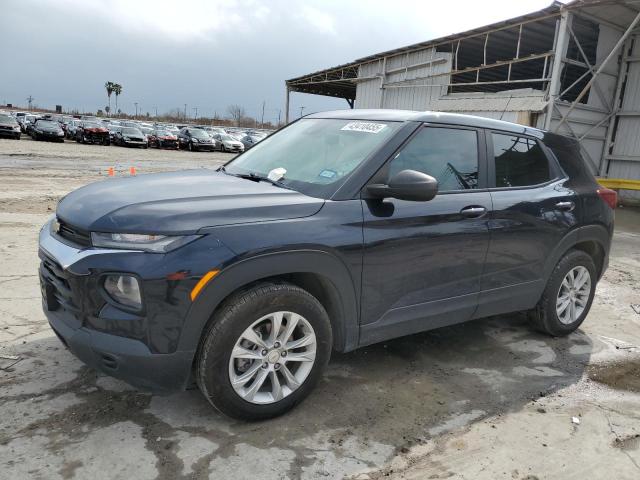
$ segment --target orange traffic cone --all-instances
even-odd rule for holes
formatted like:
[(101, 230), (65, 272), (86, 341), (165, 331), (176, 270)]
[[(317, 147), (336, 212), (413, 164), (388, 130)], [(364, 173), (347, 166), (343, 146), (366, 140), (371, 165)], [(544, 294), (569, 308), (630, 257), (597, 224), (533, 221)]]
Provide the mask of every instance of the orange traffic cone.
[(114, 167), (109, 167), (108, 172), (108, 176), (109, 176), (113, 177), (115, 175), (114, 171)]
[(130, 175), (136, 175), (136, 168), (133, 166), (131, 166), (129, 172), (130, 170)]

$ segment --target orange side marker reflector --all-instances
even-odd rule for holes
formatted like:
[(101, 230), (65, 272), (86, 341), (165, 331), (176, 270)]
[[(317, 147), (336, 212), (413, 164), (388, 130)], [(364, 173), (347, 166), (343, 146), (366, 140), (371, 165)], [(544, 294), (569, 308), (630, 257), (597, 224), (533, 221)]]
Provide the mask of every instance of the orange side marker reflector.
[(133, 166), (131, 166), (130, 169), (130, 175), (135, 176), (136, 174), (136, 168)]
[(109, 167), (108, 172), (108, 176), (114, 176), (114, 167)]
[(191, 291), (190, 297), (193, 302), (197, 297), (201, 291), (219, 272), (219, 270), (211, 270), (204, 275), (198, 282)]

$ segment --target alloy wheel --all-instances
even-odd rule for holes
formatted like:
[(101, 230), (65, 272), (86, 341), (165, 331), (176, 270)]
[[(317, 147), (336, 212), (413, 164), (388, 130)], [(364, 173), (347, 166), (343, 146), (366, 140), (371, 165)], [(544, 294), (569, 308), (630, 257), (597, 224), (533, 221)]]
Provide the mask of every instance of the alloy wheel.
[(591, 291), (591, 277), (588, 269), (583, 266), (576, 266), (567, 273), (562, 282), (559, 289), (556, 302), (556, 312), (560, 322), (567, 325), (575, 322), (583, 313), (587, 305)]
[(281, 400), (295, 391), (302, 385), (314, 366), (317, 342), (315, 333), (310, 323), (301, 315), (286, 311), (280, 311), (263, 316), (245, 330), (235, 344), (229, 362), (229, 378), (232, 386), (237, 394), (246, 401), (256, 404), (271, 404)]

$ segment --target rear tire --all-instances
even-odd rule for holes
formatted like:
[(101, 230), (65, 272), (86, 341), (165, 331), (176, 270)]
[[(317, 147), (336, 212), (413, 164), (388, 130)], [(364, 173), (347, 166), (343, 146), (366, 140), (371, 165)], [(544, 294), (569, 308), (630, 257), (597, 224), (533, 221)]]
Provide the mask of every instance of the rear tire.
[[(290, 410), (310, 393), (320, 378), (328, 362), (332, 346), (332, 333), (329, 318), (322, 304), (308, 292), (294, 285), (286, 283), (264, 283), (234, 294), (220, 306), (205, 332), (196, 357), (196, 380), (202, 393), (215, 408), (231, 417), (246, 420), (260, 420), (278, 416)], [(238, 358), (237, 350), (251, 355)], [(304, 346), (295, 347), (293, 342), (305, 341)], [(240, 378), (245, 372), (248, 376), (243, 382)], [(290, 325), (294, 332), (288, 334), (287, 330)], [(278, 333), (272, 337), (273, 327)], [(299, 360), (302, 352), (305, 360)], [(246, 340), (253, 335), (254, 341)]]
[(595, 292), (597, 280), (597, 271), (592, 257), (580, 250), (570, 250), (557, 264), (550, 277), (540, 300), (534, 309), (528, 313), (530, 321), (537, 330), (553, 336), (562, 336), (570, 334), (580, 326), (588, 314), (591, 307)]

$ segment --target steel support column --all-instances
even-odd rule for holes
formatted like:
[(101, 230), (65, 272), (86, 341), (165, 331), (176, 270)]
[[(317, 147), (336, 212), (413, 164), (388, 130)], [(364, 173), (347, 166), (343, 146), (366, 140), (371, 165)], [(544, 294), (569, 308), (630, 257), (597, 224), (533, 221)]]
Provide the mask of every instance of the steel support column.
[(554, 49), (554, 54), (551, 72), (551, 80), (549, 88), (549, 96), (547, 108), (545, 116), (544, 128), (548, 130), (551, 125), (555, 102), (559, 96), (561, 85), (561, 75), (563, 63), (562, 59), (566, 56), (569, 38), (567, 25), (570, 20), (570, 13), (565, 9), (561, 14)]
[(287, 84), (286, 89), (285, 110), (285, 124), (286, 126), (289, 122), (289, 118), (290, 100), (290, 88)]

